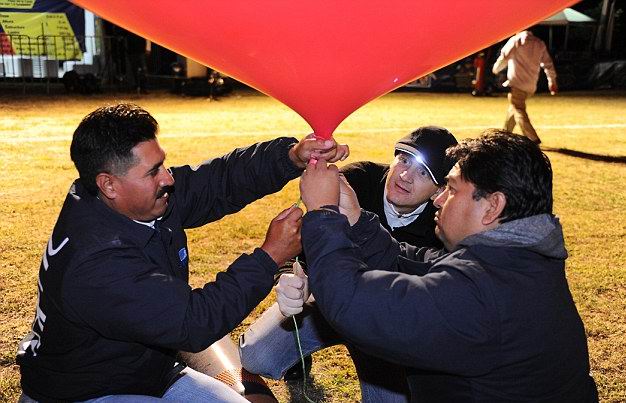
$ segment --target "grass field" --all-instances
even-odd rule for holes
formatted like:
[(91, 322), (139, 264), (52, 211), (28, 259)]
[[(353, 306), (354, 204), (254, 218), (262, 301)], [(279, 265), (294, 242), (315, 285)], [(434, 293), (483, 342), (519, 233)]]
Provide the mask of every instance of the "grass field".
[[(303, 136), (311, 130), (299, 116), (276, 101), (254, 92), (241, 92), (219, 101), (156, 94), (140, 98), (130, 96), (64, 97), (42, 97), (0, 96), (0, 165), (2, 176), (0, 191), (0, 213), (2, 217), (0, 242), (0, 401), (15, 401), (19, 393), (19, 372), (14, 360), (17, 342), (28, 330), (33, 317), (36, 300), (36, 278), (42, 253), (68, 188), (76, 174), (69, 156), (71, 134), (83, 116), (100, 105), (118, 100), (130, 100), (143, 106), (158, 119), (161, 129), (160, 140), (167, 152), (169, 165), (195, 163), (250, 143), (283, 135)], [(587, 331), (592, 368), (603, 402), (626, 402), (626, 160), (626, 94), (605, 93), (575, 94), (553, 97), (539, 95), (529, 101), (529, 112), (554, 167), (555, 211), (562, 218), (569, 254), (567, 273), (570, 286)], [(447, 127), (459, 138), (473, 137), (486, 127), (501, 127), (506, 105), (505, 96), (477, 98), (461, 94), (434, 94), (407, 92), (389, 94), (365, 106), (348, 118), (336, 131), (335, 138), (350, 145), (353, 154), (347, 162), (366, 159), (385, 162), (390, 160), (394, 141), (418, 125), (435, 124)], [(293, 181), (283, 191), (255, 203), (237, 214), (189, 233), (192, 284), (197, 287), (212, 279), (242, 252), (249, 252), (262, 242), (267, 224), (278, 211), (298, 200), (297, 181)], [(339, 402), (359, 401), (360, 395), (354, 368), (343, 346), (315, 354), (312, 380), (307, 389), (316, 401)], [(300, 386), (271, 381), (271, 386), (281, 402), (301, 401)], [(240, 334), (274, 299), (272, 293), (233, 334)]]

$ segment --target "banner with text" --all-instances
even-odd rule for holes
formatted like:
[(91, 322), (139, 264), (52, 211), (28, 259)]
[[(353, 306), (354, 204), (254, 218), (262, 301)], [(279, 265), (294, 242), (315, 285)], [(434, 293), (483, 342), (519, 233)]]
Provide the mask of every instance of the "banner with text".
[(84, 38), (85, 26), (83, 9), (65, 0), (0, 0), (0, 54), (45, 57), (58, 60), (81, 60), (84, 49)]

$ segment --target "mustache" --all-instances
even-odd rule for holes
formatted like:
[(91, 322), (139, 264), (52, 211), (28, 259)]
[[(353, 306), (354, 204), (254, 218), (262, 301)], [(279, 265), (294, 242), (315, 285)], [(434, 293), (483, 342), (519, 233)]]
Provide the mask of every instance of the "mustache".
[(159, 190), (157, 194), (157, 198), (161, 198), (162, 197), (167, 193), (171, 194), (173, 193), (175, 189), (173, 185), (169, 186), (166, 186), (160, 189)]

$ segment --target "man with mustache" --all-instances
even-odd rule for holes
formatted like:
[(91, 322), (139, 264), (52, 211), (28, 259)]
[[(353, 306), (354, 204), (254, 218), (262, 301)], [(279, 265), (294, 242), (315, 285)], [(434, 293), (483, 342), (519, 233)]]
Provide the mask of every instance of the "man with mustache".
[[(333, 327), (362, 351), (407, 366), (412, 402), (549, 402), (594, 403), (598, 401), (597, 388), (591, 376), (585, 330), (569, 289), (564, 271), (567, 252), (559, 219), (553, 215), (552, 170), (549, 159), (531, 139), (500, 130), (488, 130), (479, 139), (467, 139), (446, 152), (458, 161), (447, 175), (445, 190), (436, 197), (436, 232), (446, 249), (417, 248), (398, 243), (381, 228), (377, 217), (361, 209), (353, 192), (340, 178), (336, 166), (320, 163), (307, 167), (300, 184), (302, 199), (309, 212), (303, 217), (302, 240), (309, 267), (309, 281), (319, 309)], [(303, 304), (303, 289), (293, 286), (290, 295)]]
[(199, 352), (232, 331), (270, 291), (278, 266), (301, 251), (299, 233), (301, 210), (294, 206), (282, 212), (270, 223), (264, 243), (249, 254), (243, 254), (213, 281), (198, 289), (189, 287), (189, 258), (185, 229), (198, 227), (238, 211), (259, 198), (278, 191), (290, 180), (298, 176), (311, 158), (322, 158), (337, 161), (347, 156), (349, 150), (331, 140), (321, 141), (309, 136), (300, 141), (285, 137), (236, 149), (227, 155), (209, 160), (197, 167), (185, 166), (166, 169), (165, 153), (156, 139), (158, 124), (148, 112), (133, 104), (118, 104), (100, 108), (85, 117), (74, 133), (69, 153), (80, 175), (68, 193), (44, 255), (39, 272), (39, 297), (32, 330), (20, 343), (17, 361), (21, 369), (22, 401), (86, 401), (145, 402), (163, 399), (174, 401), (247, 401), (222, 382), (176, 363), (178, 351)]
[[(397, 240), (415, 245), (441, 247), (441, 243), (435, 235), (434, 215), (436, 211), (431, 198), (443, 189), (445, 176), (452, 166), (454, 161), (446, 157), (445, 150), (458, 142), (446, 128), (434, 126), (423, 126), (399, 139), (395, 146), (395, 156), (390, 165), (366, 161), (353, 163), (342, 168), (341, 172), (353, 188), (363, 209), (377, 214), (383, 227)], [(290, 316), (295, 315), (300, 323), (301, 342), (306, 364), (310, 367), (312, 360), (310, 354), (332, 345), (345, 343), (345, 339), (332, 328), (320, 314), (312, 297), (304, 307), (298, 303), (290, 307), (291, 299), (283, 291), (289, 292), (293, 281), (302, 284), (305, 280), (303, 271), (299, 271), (295, 274), (281, 274), (276, 290), (278, 302), (268, 309), (261, 318), (251, 325), (240, 340), (241, 361), (246, 370), (274, 379), (280, 379), (283, 375), (287, 380), (304, 379), (299, 353), (293, 340), (293, 322)], [(404, 368), (364, 354), (348, 344), (351, 356), (356, 366), (361, 386), (363, 402), (406, 402), (409, 394), (405, 380)]]

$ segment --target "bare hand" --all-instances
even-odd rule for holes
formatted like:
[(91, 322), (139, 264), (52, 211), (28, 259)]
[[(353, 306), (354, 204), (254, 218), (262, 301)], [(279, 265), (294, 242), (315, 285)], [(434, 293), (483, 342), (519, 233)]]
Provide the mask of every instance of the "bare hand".
[(346, 215), (351, 226), (353, 226), (358, 220), (361, 214), (361, 210), (356, 193), (353, 189), (349, 184), (344, 175), (340, 174), (340, 182), (339, 209), (340, 213)]
[(281, 275), (276, 288), (278, 306), (281, 313), (286, 317), (292, 316), (298, 314), (303, 310), (303, 305), (309, 299), (308, 278), (302, 269), (300, 263), (295, 262), (293, 266), (294, 270), (293, 274), (290, 273)]
[(321, 159), (315, 163), (311, 163), (307, 165), (306, 171), (302, 174), (300, 184), (300, 189), (302, 200), (309, 211), (315, 210), (325, 205), (339, 205), (339, 174), (336, 165), (327, 165), (325, 160)]
[(328, 140), (317, 139), (314, 134), (309, 134), (293, 147), (289, 150), (289, 158), (294, 164), (300, 168), (305, 168), (308, 162), (312, 159), (318, 160), (323, 159), (330, 162), (344, 161), (349, 155), (349, 147), (346, 145), (337, 144), (335, 140), (332, 138)]
[(302, 210), (294, 205), (283, 211), (271, 221), (266, 236), (265, 240), (261, 248), (280, 266), (288, 260), (296, 256), (302, 251), (300, 231), (301, 225)]

